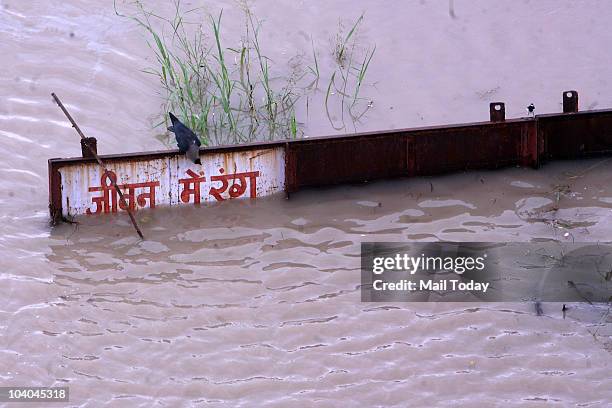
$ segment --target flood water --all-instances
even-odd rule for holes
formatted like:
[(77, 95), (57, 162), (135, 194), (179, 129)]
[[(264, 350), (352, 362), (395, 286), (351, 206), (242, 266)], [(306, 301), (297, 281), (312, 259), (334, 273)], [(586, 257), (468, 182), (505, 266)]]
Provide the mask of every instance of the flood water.
[[(80, 224), (49, 227), (47, 158), (79, 156), (78, 137), (49, 96), (56, 91), (87, 135), (97, 137), (100, 154), (163, 149), (151, 126), (160, 110), (159, 83), (140, 71), (152, 63), (141, 29), (114, 14), (112, 3), (91, 1), (0, 1), (0, 6), (0, 220), (0, 386), (70, 386), (70, 406), (174, 406), (563, 406), (602, 407), (611, 404), (612, 322), (607, 305), (571, 304), (564, 319), (559, 303), (545, 303), (540, 317), (530, 303), (360, 303), (359, 248), (362, 241), (444, 240), (449, 241), (610, 241), (612, 226), (612, 158), (548, 163), (539, 170), (516, 168), (308, 190), (293, 195), (195, 208), (142, 210), (136, 214), (147, 240), (138, 240), (125, 214), (79, 218)], [(414, 1), (254, 2), (251, 9), (264, 21), (262, 39), (282, 76), (283, 61), (296, 54), (311, 52), (311, 39), (321, 46), (322, 77), (332, 58), (325, 51), (341, 17), (352, 21), (364, 10), (363, 42), (378, 45), (363, 93), (375, 102), (357, 130), (396, 128), (488, 119), (488, 102), (505, 100), (507, 117), (520, 117), (532, 101), (540, 113), (560, 112), (562, 90), (578, 90), (581, 108), (612, 108), (612, 54), (603, 51), (612, 41), (609, 2), (523, 1), (453, 1)], [(311, 105), (305, 134), (315, 136), (335, 132), (320, 107)], [(243, 24), (236, 3), (215, 1), (205, 5), (215, 14), (223, 7), (226, 25), (239, 33)], [(162, 13), (172, 10), (167, 1), (146, 1), (148, 6)]]

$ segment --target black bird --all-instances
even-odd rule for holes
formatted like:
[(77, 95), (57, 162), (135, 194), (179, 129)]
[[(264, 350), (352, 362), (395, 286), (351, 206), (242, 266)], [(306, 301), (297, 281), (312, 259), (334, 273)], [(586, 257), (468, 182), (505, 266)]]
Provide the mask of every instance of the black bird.
[(532, 102), (527, 108), (529, 114), (533, 116), (534, 116), (535, 106)]
[(201, 164), (199, 156), (199, 148), (201, 144), (200, 140), (194, 132), (181, 122), (171, 113), (168, 114), (172, 122), (172, 126), (168, 127), (168, 130), (174, 133), (180, 153), (185, 153), (186, 157), (196, 164)]

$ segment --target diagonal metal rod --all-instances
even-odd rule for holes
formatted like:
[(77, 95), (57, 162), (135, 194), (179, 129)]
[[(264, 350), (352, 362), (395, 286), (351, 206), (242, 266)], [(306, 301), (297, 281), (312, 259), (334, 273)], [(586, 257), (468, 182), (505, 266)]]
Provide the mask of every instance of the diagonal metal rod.
[[(126, 209), (133, 225), (141, 239), (145, 239), (130, 208), (127, 204), (125, 200), (124, 196), (122, 192), (116, 183), (116, 181), (109, 177), (111, 183), (116, 192), (118, 193), (121, 205)], [(55, 93), (51, 93), (51, 95), (60, 108), (71, 123), (73, 128), (75, 129), (82, 139), (86, 139), (85, 135), (82, 132), (79, 127), (69, 113)], [(85, 144), (91, 153), (95, 158), (100, 166), (104, 169), (105, 172), (108, 172), (108, 170), (100, 158), (97, 154), (87, 142)]]

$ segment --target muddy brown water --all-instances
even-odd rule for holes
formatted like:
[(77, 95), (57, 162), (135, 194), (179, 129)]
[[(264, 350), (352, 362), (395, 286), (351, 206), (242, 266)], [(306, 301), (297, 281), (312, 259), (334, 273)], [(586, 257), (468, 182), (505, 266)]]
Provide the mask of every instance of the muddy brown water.
[[(159, 149), (151, 124), (160, 107), (157, 82), (139, 71), (151, 61), (141, 30), (114, 15), (111, 5), (90, 1), (4, 1), (0, 2), (0, 49), (2, 56), (0, 114), (0, 381), (1, 385), (70, 386), (71, 406), (454, 406), (610, 406), (611, 321), (606, 307), (572, 303), (564, 320), (559, 303), (544, 303), (544, 316), (536, 316), (532, 304), (506, 303), (367, 304), (359, 301), (359, 242), (364, 241), (446, 240), (467, 241), (610, 241), (612, 222), (612, 158), (550, 163), (539, 170), (515, 168), (302, 191), (287, 201), (282, 197), (225, 203), (208, 207), (139, 211), (137, 217), (148, 240), (138, 241), (125, 215), (82, 218), (79, 226), (48, 227), (46, 159), (79, 155), (78, 138), (52, 101), (49, 92), (56, 91), (88, 135), (97, 137), (101, 154)], [(534, 101), (539, 112), (559, 112), (562, 89), (578, 89), (582, 108), (612, 108), (612, 54), (602, 51), (612, 38), (608, 25), (612, 12), (608, 3), (455, 1), (451, 17), (447, 1), (284, 3), (255, 2), (252, 9), (264, 20), (264, 38), (277, 61), (310, 49), (310, 39), (328, 47), (339, 16), (351, 19), (366, 11), (362, 41), (378, 45), (365, 92), (375, 103), (359, 130), (487, 120), (489, 100), (505, 100), (509, 117), (522, 116), (526, 105)], [(323, 113), (312, 105), (306, 134), (319, 135), (334, 132)], [(234, 2), (206, 4), (212, 13), (224, 6), (227, 24), (239, 31), (242, 23)], [(162, 12), (170, 10), (166, 1), (146, 2)], [(322, 67), (332, 59), (321, 51)]]

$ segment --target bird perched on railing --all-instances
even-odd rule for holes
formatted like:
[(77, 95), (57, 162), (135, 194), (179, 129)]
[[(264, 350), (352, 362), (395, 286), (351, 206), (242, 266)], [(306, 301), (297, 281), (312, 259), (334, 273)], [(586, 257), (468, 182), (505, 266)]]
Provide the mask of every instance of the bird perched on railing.
[(532, 102), (527, 108), (529, 116), (535, 116), (535, 112), (534, 114), (535, 108), (535, 106)]
[(171, 113), (168, 113), (172, 123), (172, 126), (168, 127), (168, 130), (174, 133), (180, 153), (184, 153), (189, 160), (196, 164), (201, 164), (199, 156), (199, 147), (201, 146), (201, 142), (195, 133), (185, 125), (179, 121), (177, 117)]

